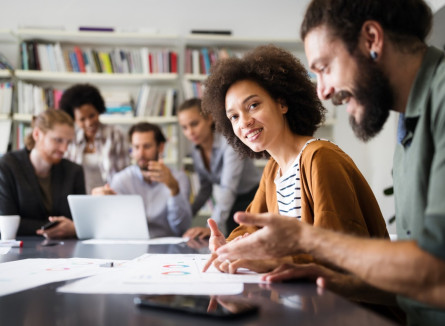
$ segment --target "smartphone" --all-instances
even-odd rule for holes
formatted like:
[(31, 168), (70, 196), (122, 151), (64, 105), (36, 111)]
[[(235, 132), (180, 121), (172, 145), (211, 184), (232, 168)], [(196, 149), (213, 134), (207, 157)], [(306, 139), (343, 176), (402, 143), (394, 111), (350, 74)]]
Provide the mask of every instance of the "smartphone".
[(59, 221), (52, 221), (54, 222), (49, 222), (46, 224), (42, 226), (41, 225), (41, 230), (47, 230), (57, 225), (58, 223), (59, 225)]
[(258, 306), (248, 301), (247, 298), (224, 296), (182, 295), (143, 295), (134, 298), (134, 303), (142, 308), (146, 308), (159, 309), (180, 312), (188, 314), (195, 314), (203, 316), (216, 317), (221, 317), (226, 318), (250, 315), (258, 312), (259, 308)]

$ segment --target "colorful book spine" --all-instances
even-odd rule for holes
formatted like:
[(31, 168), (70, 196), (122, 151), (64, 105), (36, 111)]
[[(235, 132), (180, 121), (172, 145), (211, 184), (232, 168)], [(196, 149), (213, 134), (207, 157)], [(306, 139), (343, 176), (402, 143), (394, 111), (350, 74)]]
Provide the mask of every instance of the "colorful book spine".
[(84, 58), (83, 59), (83, 54), (81, 50), (78, 46), (75, 46), (74, 48), (74, 52), (75, 52), (79, 69), (80, 72), (84, 73), (86, 72)]
[(72, 71), (75, 72), (80, 72), (80, 70), (79, 65), (77, 60), (77, 56), (75, 52), (70, 51), (69, 53), (70, 63), (72, 67)]
[(102, 69), (103, 67), (103, 72), (108, 73), (113, 73), (112, 65), (108, 53), (104, 52), (99, 52), (99, 58), (101, 63)]

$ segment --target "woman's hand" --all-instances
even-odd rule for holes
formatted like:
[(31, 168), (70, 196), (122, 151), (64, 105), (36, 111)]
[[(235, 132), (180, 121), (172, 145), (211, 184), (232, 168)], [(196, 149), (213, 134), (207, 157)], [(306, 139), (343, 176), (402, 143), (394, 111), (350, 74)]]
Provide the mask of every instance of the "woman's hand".
[(226, 240), (224, 235), (219, 229), (216, 222), (212, 219), (210, 219), (212, 218), (208, 219), (208, 224), (210, 228), (209, 248), (212, 253), (212, 254), (211, 258), (207, 261), (203, 269), (203, 272), (207, 271), (208, 269), (215, 260), (217, 256), (215, 252), (218, 248), (226, 244)]
[(210, 236), (211, 235), (211, 231), (210, 228), (204, 227), (193, 227), (189, 229), (183, 234), (183, 237), (187, 237), (191, 240), (197, 238), (201, 240), (206, 238)]

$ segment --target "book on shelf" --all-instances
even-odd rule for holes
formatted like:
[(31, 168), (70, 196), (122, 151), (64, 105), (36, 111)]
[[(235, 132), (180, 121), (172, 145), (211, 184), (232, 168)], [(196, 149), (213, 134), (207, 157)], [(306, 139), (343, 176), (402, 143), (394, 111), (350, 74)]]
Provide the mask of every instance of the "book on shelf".
[(16, 142), (16, 149), (21, 149), (25, 147), (25, 140), (26, 136), (32, 132), (32, 129), (29, 123), (19, 123), (17, 127), (15, 132)]
[(201, 49), (202, 59), (204, 63), (203, 72), (205, 74), (209, 74), (210, 72), (210, 61), (209, 52), (207, 48), (205, 47)]
[(178, 66), (178, 62), (177, 53), (178, 52), (172, 51), (169, 52), (170, 66), (170, 72), (175, 73), (179, 72), (178, 71), (177, 66)]
[(169, 117), (174, 115), (176, 111), (176, 90), (172, 88), (159, 87), (143, 84), (139, 90), (135, 113), (136, 116), (160, 116)]
[(108, 53), (104, 52), (99, 52), (99, 59), (102, 69), (103, 72), (108, 73), (113, 73), (113, 70), (110, 58)]
[(21, 68), (25, 70), (31, 70), (30, 65), (29, 67), (28, 50), (28, 45), (26, 42), (22, 42), (20, 46), (21, 64)]
[(62, 96), (63, 91), (52, 87), (42, 87), (24, 82), (22, 81), (18, 81), (17, 86), (17, 94), (18, 106), (17, 113), (24, 114), (37, 115), (48, 108), (58, 108), (59, 106), (60, 97)]
[(192, 49), (192, 73), (195, 75), (199, 75), (201, 71), (200, 70), (200, 52), (198, 49), (194, 49), (193, 51)]
[(3, 82), (1, 83), (0, 84), (0, 113), (9, 115), (11, 112), (12, 103), (13, 89), (13, 84), (10, 82)]
[(50, 71), (58, 71), (59, 67), (58, 68), (57, 63), (55, 55), (55, 48), (53, 44), (47, 44), (46, 48), (47, 50), (47, 55), (50, 68)]
[(80, 69), (79, 64), (77, 60), (77, 56), (75, 52), (74, 51), (70, 51), (69, 54), (70, 64), (73, 72), (80, 72)]
[(93, 61), (94, 63), (95, 69), (98, 73), (102, 73), (103, 72), (102, 67), (100, 63), (99, 54), (96, 50), (92, 49), (91, 52), (93, 57)]
[(47, 45), (42, 43), (40, 43), (36, 45), (37, 49), (37, 53), (38, 53), (37, 57), (39, 58), (39, 63), (42, 71), (51, 71), (51, 67), (49, 62), (49, 58), (47, 52)]
[(78, 68), (79, 66), (79, 71), (84, 73), (86, 72), (84, 59), (83, 54), (79, 47), (77, 46), (74, 47), (74, 52), (76, 56), (77, 62)]
[(196, 98), (202, 98), (202, 97), (204, 90), (204, 86), (203, 82), (199, 81), (183, 80), (182, 84), (184, 93), (185, 99)]
[(54, 46), (54, 55), (56, 63), (57, 69), (57, 71), (64, 72), (65, 72), (69, 69), (66, 68), (64, 54), (61, 47), (60, 43), (56, 43)]
[(70, 52), (68, 50), (64, 49), (63, 51), (62, 49), (63, 57), (63, 62), (67, 72), (73, 72), (73, 69), (71, 63)]
[(185, 51), (185, 73), (191, 73), (196, 75), (203, 74), (210, 74), (210, 68), (217, 60), (232, 57), (241, 57), (245, 51), (232, 49), (213, 47), (212, 48), (206, 47), (199, 48), (187, 48)]

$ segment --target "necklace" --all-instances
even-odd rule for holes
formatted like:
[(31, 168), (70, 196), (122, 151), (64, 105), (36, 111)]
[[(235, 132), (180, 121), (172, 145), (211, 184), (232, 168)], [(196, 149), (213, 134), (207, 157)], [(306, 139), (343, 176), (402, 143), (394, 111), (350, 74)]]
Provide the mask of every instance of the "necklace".
[(88, 144), (87, 142), (87, 147), (89, 150), (93, 150), (94, 148), (95, 147), (93, 142), (89, 142)]

